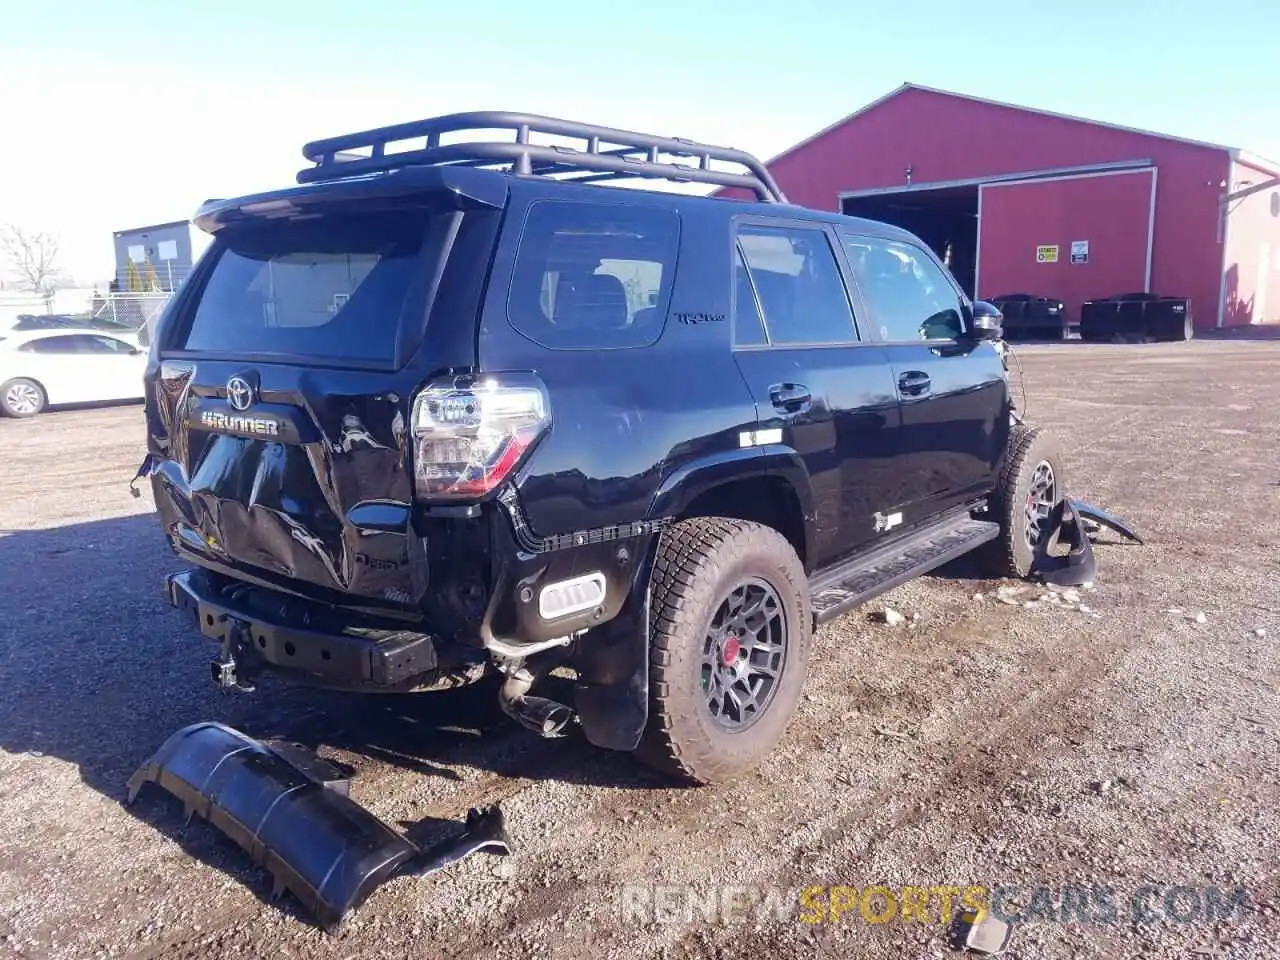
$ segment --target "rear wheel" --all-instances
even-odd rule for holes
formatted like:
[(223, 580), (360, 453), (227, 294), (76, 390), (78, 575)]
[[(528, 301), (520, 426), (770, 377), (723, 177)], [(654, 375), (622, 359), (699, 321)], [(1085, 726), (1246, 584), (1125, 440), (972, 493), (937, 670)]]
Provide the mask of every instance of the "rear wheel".
[(1064, 497), (1066, 475), (1059, 446), (1050, 434), (1025, 424), (1014, 424), (1009, 437), (1009, 454), (991, 502), (991, 509), (1001, 526), (1001, 536), (991, 544), (989, 555), (992, 572), (999, 576), (1023, 578), (1030, 574), (1038, 551), (1052, 533), (1051, 515)]
[(0, 385), (0, 411), (11, 417), (20, 418), (32, 417), (40, 413), (46, 405), (46, 396), (41, 386), (34, 381), (23, 378), (17, 378)]
[(792, 546), (780, 533), (763, 525), (732, 519), (707, 517), (684, 520), (664, 532), (655, 563), (651, 591), (650, 713), (648, 726), (637, 753), (643, 761), (663, 771), (701, 784), (731, 779), (761, 762), (779, 741), (797, 705), (806, 673), (812, 621), (806, 574)]

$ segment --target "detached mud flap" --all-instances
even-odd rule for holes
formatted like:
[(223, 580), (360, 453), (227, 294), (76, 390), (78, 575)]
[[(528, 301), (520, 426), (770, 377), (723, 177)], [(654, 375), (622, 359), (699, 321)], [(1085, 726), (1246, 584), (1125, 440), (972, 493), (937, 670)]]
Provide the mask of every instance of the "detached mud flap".
[(1098, 528), (1104, 526), (1137, 543), (1142, 543), (1140, 537), (1122, 521), (1110, 514), (1085, 502), (1068, 498), (1059, 503), (1049, 518), (1053, 532), (1037, 552), (1033, 569), (1045, 582), (1061, 586), (1077, 586), (1093, 581), (1096, 573), (1096, 562), (1093, 554), (1091, 536)]
[(1094, 581), (1096, 565), (1090, 540), (1071, 500), (1065, 499), (1058, 503), (1050, 517), (1052, 533), (1037, 552), (1032, 570), (1047, 583), (1063, 586), (1077, 586)]
[(273, 896), (289, 889), (329, 933), (339, 928), (346, 913), (360, 905), (377, 886), (402, 873), (431, 873), (482, 849), (505, 856), (510, 850), (500, 809), (470, 810), (460, 836), (422, 850), (348, 797), (348, 780), (337, 767), (296, 745), (257, 741), (225, 725), (205, 722), (176, 731), (130, 779), (127, 803), (133, 803), (144, 784), (154, 783), (182, 801), (188, 818), (199, 814), (233, 840), (274, 877)]

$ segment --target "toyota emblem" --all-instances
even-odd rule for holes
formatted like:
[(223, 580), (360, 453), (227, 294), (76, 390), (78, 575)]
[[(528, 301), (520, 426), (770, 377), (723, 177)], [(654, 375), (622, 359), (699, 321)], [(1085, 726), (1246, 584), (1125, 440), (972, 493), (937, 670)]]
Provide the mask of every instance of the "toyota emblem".
[(252, 405), (254, 398), (253, 386), (244, 378), (239, 376), (234, 376), (227, 382), (227, 395), (230, 406), (237, 411), (245, 411)]

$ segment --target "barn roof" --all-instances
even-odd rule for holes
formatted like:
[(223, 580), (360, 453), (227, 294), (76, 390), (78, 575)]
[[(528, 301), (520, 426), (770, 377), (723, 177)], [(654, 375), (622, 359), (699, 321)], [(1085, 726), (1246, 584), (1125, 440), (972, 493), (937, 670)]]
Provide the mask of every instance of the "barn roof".
[(849, 114), (766, 161), (766, 166), (796, 152), (871, 110), (909, 90), (924, 92), (1042, 116), (1071, 121), (1184, 144), (1227, 152), (1235, 159), (1274, 175), (1280, 175), (1280, 165), (1266, 159), (1229, 146), (1101, 121), (944, 90), (923, 85), (906, 82), (900, 86)]

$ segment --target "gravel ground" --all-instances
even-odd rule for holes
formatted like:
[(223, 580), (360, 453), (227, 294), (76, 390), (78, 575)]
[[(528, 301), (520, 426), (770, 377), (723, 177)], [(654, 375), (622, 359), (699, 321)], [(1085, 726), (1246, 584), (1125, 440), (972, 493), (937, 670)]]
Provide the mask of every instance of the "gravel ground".
[[(954, 956), (934, 893), (927, 918), (869, 922), (857, 906), (833, 921), (824, 908), (869, 887), (1002, 887), (1002, 911), (1019, 916), (1009, 954), (1016, 957), (1280, 957), (1280, 581), (1275, 544), (1280, 540), (1279, 343), (1197, 342), (1185, 345), (1020, 347), (1031, 416), (1064, 439), (1072, 492), (1132, 521), (1148, 544), (1098, 546), (1099, 582), (1077, 600), (1003, 603), (962, 565), (908, 585), (820, 631), (806, 700), (772, 763), (732, 786), (678, 789), (628, 760), (572, 741), (540, 741), (512, 727), (469, 692), (413, 698), (369, 699), (263, 686), (253, 696), (220, 696), (207, 681), (208, 648), (163, 601), (159, 581), (176, 563), (162, 542), (147, 495), (131, 500), (125, 487), (142, 453), (143, 427), (139, 407), (54, 412), (29, 422), (0, 421), (0, 680), (0, 957), (507, 957), (732, 957), (751, 950), (774, 956)], [(356, 767), (353, 796), (416, 837), (436, 836), (471, 805), (501, 801), (518, 854), (508, 859), (478, 856), (443, 874), (397, 880), (376, 892), (336, 936), (322, 934), (291, 899), (269, 901), (270, 880), (206, 823), (183, 824), (178, 804), (157, 790), (128, 810), (121, 805), (126, 778), (174, 728), (201, 719), (223, 719), (255, 735), (292, 736)], [(1056, 911), (1072, 887), (1111, 889), (1115, 916), (1101, 909)], [(1238, 911), (1205, 919), (1206, 888), (1248, 891)], [(793, 891), (809, 887), (855, 889), (812, 895), (825, 923), (806, 923)], [(894, 628), (867, 616), (887, 604), (909, 616)], [(865, 904), (873, 920), (888, 910), (883, 895)], [(1134, 896), (1151, 908), (1144, 920), (1133, 913)]]

